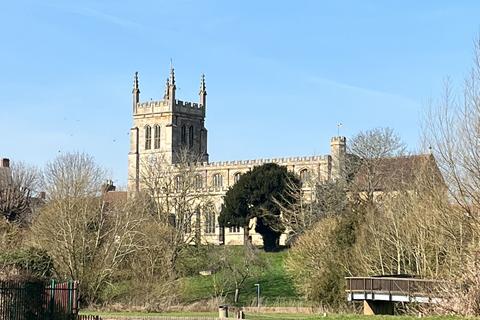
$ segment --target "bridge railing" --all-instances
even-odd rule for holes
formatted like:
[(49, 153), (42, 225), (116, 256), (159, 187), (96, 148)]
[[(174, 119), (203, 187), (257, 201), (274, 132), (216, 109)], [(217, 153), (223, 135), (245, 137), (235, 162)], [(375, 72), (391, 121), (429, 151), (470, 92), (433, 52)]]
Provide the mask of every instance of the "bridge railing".
[(364, 293), (369, 292), (376, 293), (399, 294), (412, 296), (413, 295), (429, 295), (436, 289), (442, 281), (424, 279), (387, 277), (346, 277), (346, 293)]

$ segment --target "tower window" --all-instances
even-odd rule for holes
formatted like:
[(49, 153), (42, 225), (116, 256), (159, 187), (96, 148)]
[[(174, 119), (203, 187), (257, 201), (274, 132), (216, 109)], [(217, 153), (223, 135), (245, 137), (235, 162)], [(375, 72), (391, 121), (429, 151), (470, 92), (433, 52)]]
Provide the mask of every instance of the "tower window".
[(215, 213), (213, 212), (207, 212), (205, 216), (205, 227), (204, 229), (205, 233), (215, 233), (216, 222), (215, 221)]
[(181, 130), (181, 142), (182, 146), (186, 146), (187, 142), (186, 139), (187, 141), (186, 130), (186, 126), (184, 125), (182, 125)]
[(145, 149), (147, 150), (151, 149), (151, 127), (147, 125), (145, 128)]
[(195, 127), (191, 126), (189, 128), (189, 148), (192, 149), (193, 149), (194, 143), (194, 128)]
[(160, 147), (160, 127), (159, 125), (155, 125), (154, 128), (154, 147), (155, 149), (159, 149)]
[(221, 174), (217, 173), (213, 175), (213, 178), (212, 183), (213, 187), (217, 188), (221, 188), (223, 185), (223, 176)]
[(174, 183), (175, 187), (175, 191), (177, 192), (181, 192), (183, 188), (183, 180), (181, 176), (179, 175), (178, 174), (175, 178)]
[(186, 234), (190, 234), (192, 231), (192, 219), (194, 215), (195, 214), (188, 215), (188, 213), (186, 218), (185, 225), (185, 232)]
[(241, 174), (242, 173), (238, 172), (234, 174), (234, 183), (237, 183), (239, 180), (241, 176)]
[(304, 169), (300, 171), (300, 179), (302, 183), (303, 184), (307, 183), (309, 178), (309, 173), (307, 169)]
[(195, 189), (197, 189), (198, 190), (203, 188), (203, 177), (201, 175), (197, 175), (196, 174), (194, 183), (195, 185)]

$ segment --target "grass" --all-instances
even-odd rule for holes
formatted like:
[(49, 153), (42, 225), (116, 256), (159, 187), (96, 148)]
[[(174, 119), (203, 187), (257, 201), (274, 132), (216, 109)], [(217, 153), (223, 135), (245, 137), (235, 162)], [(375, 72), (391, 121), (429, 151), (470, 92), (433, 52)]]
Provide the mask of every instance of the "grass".
[(180, 317), (214, 317), (218, 316), (218, 313), (212, 312), (161, 312), (163, 313), (155, 312), (99, 312), (95, 312), (86, 310), (79, 313), (82, 315), (89, 315), (110, 316), (119, 316), (142, 317), (165, 317), (169, 316)]
[[(284, 260), (287, 254), (287, 251), (272, 253), (260, 251), (259, 256), (266, 268), (262, 271), (257, 272), (245, 282), (243, 288), (240, 293), (240, 304), (248, 306), (256, 302), (256, 283), (260, 284), (262, 306), (274, 305), (291, 304), (293, 300), (297, 304), (300, 298), (296, 291), (292, 281), (286, 273), (284, 266)], [(209, 299), (215, 296), (214, 289), (214, 276), (220, 277), (223, 271), (220, 270), (217, 275), (205, 276), (198, 275), (182, 278), (182, 289), (181, 293), (183, 302), (188, 303)], [(241, 263), (241, 247), (232, 250), (238, 256), (238, 263)], [(227, 296), (227, 300), (230, 304), (233, 299), (233, 292), (229, 292)], [(211, 250), (219, 250), (216, 247)]]
[[(313, 314), (302, 314), (274, 313), (276, 314), (268, 313), (246, 313), (246, 319), (259, 320), (271, 320), (275, 319), (286, 320), (309, 320), (320, 319), (329, 320), (327, 319), (336, 320), (372, 320), (372, 316), (368, 316), (353, 314), (328, 314), (325, 318), (323, 315)], [(144, 317), (164, 317), (168, 316), (181, 317), (215, 317), (219, 314), (210, 312), (177, 312), (155, 313), (129, 312), (84, 312), (80, 314), (93, 314), (103, 316), (121, 316)], [(378, 315), (373, 317), (376, 320), (416, 320), (419, 318), (412, 316), (392, 316)], [(474, 318), (469, 318), (457, 316), (426, 316), (421, 319), (428, 320), (459, 320), (472, 319)], [(234, 318), (232, 314), (230, 318)]]
[[(290, 320), (306, 320), (321, 319), (344, 320), (372, 320), (372, 317), (372, 316), (368, 316), (353, 314), (338, 314), (328, 315), (325, 317), (322, 315), (289, 314), (249, 314), (245, 317), (248, 319), (259, 320), (269, 320), (273, 319)], [(418, 318), (413, 316), (397, 316), (378, 315), (374, 316), (374, 320), (418, 320)], [(468, 318), (456, 316), (426, 316), (421, 319), (428, 320), (463, 320)]]

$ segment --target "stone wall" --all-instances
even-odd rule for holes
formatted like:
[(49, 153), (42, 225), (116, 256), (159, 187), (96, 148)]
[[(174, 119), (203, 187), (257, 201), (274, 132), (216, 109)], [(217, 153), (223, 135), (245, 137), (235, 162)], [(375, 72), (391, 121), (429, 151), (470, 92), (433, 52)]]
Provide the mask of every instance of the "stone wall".
[[(223, 201), (223, 197), (229, 188), (233, 186), (240, 175), (258, 166), (268, 163), (276, 163), (299, 175), (304, 180), (313, 179), (317, 181), (330, 181), (338, 179), (342, 175), (346, 149), (346, 137), (333, 137), (331, 141), (331, 150), (330, 155), (318, 156), (282, 158), (209, 162), (207, 147), (207, 130), (204, 125), (206, 112), (206, 89), (204, 76), (202, 76), (198, 103), (183, 101), (174, 98), (176, 88), (174, 70), (172, 66), (166, 85), (164, 99), (159, 101), (140, 102), (138, 77), (135, 73), (133, 95), (133, 127), (131, 131), (130, 151), (128, 157), (128, 191), (134, 192), (140, 189), (140, 175), (142, 163), (146, 163), (151, 157), (160, 157), (169, 164), (175, 164), (175, 155), (183, 146), (182, 141), (182, 127), (194, 128), (194, 135), (192, 151), (201, 155), (204, 162), (198, 165), (198, 175), (202, 180), (202, 186), (198, 191), (212, 198), (216, 209), (215, 216), (216, 222)], [(243, 244), (243, 228), (237, 230), (225, 230), (225, 244)], [(215, 233), (201, 234), (203, 240), (207, 243), (220, 244), (220, 229), (217, 222), (215, 228)], [(152, 130), (152, 140), (150, 149), (145, 148), (145, 126), (150, 126)], [(160, 126), (160, 148), (154, 148), (154, 125)], [(261, 244), (262, 240), (259, 234), (251, 231), (252, 241), (256, 244)], [(283, 235), (280, 241), (285, 241), (287, 235)], [(308, 186), (305, 182), (306, 193), (308, 196)], [(204, 231), (203, 222), (201, 222), (202, 233)], [(252, 221), (251, 226), (256, 222)]]

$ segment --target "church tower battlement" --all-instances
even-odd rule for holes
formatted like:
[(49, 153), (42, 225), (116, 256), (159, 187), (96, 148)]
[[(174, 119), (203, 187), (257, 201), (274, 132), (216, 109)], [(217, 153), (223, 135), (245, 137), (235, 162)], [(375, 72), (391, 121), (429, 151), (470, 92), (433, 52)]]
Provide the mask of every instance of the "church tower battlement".
[(346, 137), (340, 136), (336, 136), (331, 138), (330, 149), (330, 154), (332, 159), (331, 164), (331, 178), (334, 180), (340, 179), (344, 179), (346, 174), (345, 169), (347, 153), (346, 146)]
[[(311, 198), (317, 184), (330, 182), (345, 178), (346, 138), (339, 135), (330, 140), (330, 154), (297, 157), (265, 158), (245, 160), (210, 162), (207, 150), (207, 130), (205, 126), (207, 95), (205, 76), (201, 75), (198, 102), (183, 101), (177, 98), (175, 71), (172, 66), (164, 87), (162, 99), (155, 101), (141, 101), (138, 73), (134, 74), (132, 94), (132, 105), (133, 125), (130, 132), (130, 151), (128, 157), (128, 191), (134, 193), (146, 187), (144, 171), (153, 170), (148, 165), (150, 161), (160, 158), (169, 165), (179, 164), (179, 156), (185, 149), (201, 159), (195, 158), (194, 177), (195, 189), (190, 191), (195, 194), (208, 195), (211, 207), (192, 221), (196, 225), (199, 217), (201, 239), (202, 243), (234, 245), (244, 244), (244, 231), (242, 227), (225, 228), (218, 224), (218, 216), (221, 211), (225, 194), (238, 181), (242, 175), (256, 167), (268, 163), (275, 163), (298, 175), (302, 183), (302, 193), (307, 201)], [(263, 243), (260, 235), (254, 231), (254, 223), (252, 219), (249, 233), (254, 244), (259, 245)], [(287, 232), (280, 237), (280, 243), (286, 244)]]
[(128, 190), (139, 190), (139, 179), (141, 162), (152, 156), (160, 156), (171, 165), (175, 163), (179, 153), (182, 149), (189, 150), (200, 157), (202, 162), (208, 162), (207, 141), (207, 130), (205, 126), (206, 104), (206, 90), (205, 75), (201, 76), (199, 96), (199, 102), (189, 102), (176, 99), (176, 82), (174, 69), (171, 65), (169, 77), (167, 79), (163, 99), (156, 101), (140, 102), (140, 94), (138, 72), (135, 72), (132, 91), (133, 125), (130, 131), (130, 142)]

